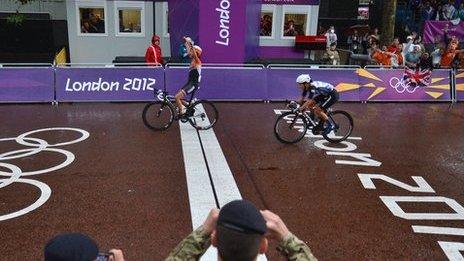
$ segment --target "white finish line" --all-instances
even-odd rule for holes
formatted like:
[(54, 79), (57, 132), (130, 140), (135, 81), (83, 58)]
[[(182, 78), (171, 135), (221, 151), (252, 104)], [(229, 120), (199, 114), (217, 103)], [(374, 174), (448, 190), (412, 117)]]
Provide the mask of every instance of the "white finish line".
[[(212, 208), (217, 207), (214, 192), (215, 191), (217, 196), (217, 200), (220, 207), (233, 200), (242, 199), (241, 195), (213, 129), (198, 131), (188, 123), (179, 122), (186, 176), (192, 224), (192, 228), (195, 229), (203, 223)], [(201, 260), (207, 261), (212, 260), (217, 260), (217, 251), (215, 247), (210, 247)], [(265, 256), (261, 255), (257, 260), (267, 260)], [(203, 155), (202, 144), (205, 153)]]

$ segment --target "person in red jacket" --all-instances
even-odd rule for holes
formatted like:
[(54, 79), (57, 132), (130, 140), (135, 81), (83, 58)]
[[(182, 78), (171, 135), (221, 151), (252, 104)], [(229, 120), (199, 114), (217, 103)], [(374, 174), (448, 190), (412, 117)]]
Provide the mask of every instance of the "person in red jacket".
[(146, 63), (152, 65), (161, 65), (163, 64), (162, 53), (160, 45), (160, 37), (156, 35), (153, 35), (152, 39), (152, 43), (147, 49), (145, 56)]

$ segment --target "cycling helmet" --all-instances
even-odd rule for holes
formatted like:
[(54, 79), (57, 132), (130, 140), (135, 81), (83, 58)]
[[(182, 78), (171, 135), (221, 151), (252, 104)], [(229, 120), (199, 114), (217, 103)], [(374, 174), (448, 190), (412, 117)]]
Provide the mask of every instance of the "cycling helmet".
[(301, 74), (303, 75), (299, 75), (296, 80), (296, 83), (301, 84), (305, 83), (309, 83), (311, 82), (311, 78), (309, 74)]

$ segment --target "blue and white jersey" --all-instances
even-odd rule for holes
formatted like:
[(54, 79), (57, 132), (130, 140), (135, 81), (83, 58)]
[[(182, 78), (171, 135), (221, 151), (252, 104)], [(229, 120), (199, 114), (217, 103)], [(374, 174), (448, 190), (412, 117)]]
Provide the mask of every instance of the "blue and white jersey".
[(318, 81), (314, 81), (310, 84), (314, 87), (309, 90), (305, 90), (302, 95), (303, 97), (308, 96), (308, 98), (312, 99), (313, 98), (320, 95), (327, 96), (331, 94), (335, 89), (335, 88), (332, 84), (324, 82)]

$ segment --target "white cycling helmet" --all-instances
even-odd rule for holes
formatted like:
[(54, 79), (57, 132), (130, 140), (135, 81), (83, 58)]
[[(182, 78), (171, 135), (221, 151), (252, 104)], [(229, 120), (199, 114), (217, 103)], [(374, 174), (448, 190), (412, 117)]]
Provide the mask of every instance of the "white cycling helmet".
[(309, 74), (301, 74), (303, 75), (299, 75), (296, 80), (296, 83), (301, 84), (305, 83), (309, 83), (311, 82), (311, 78)]

